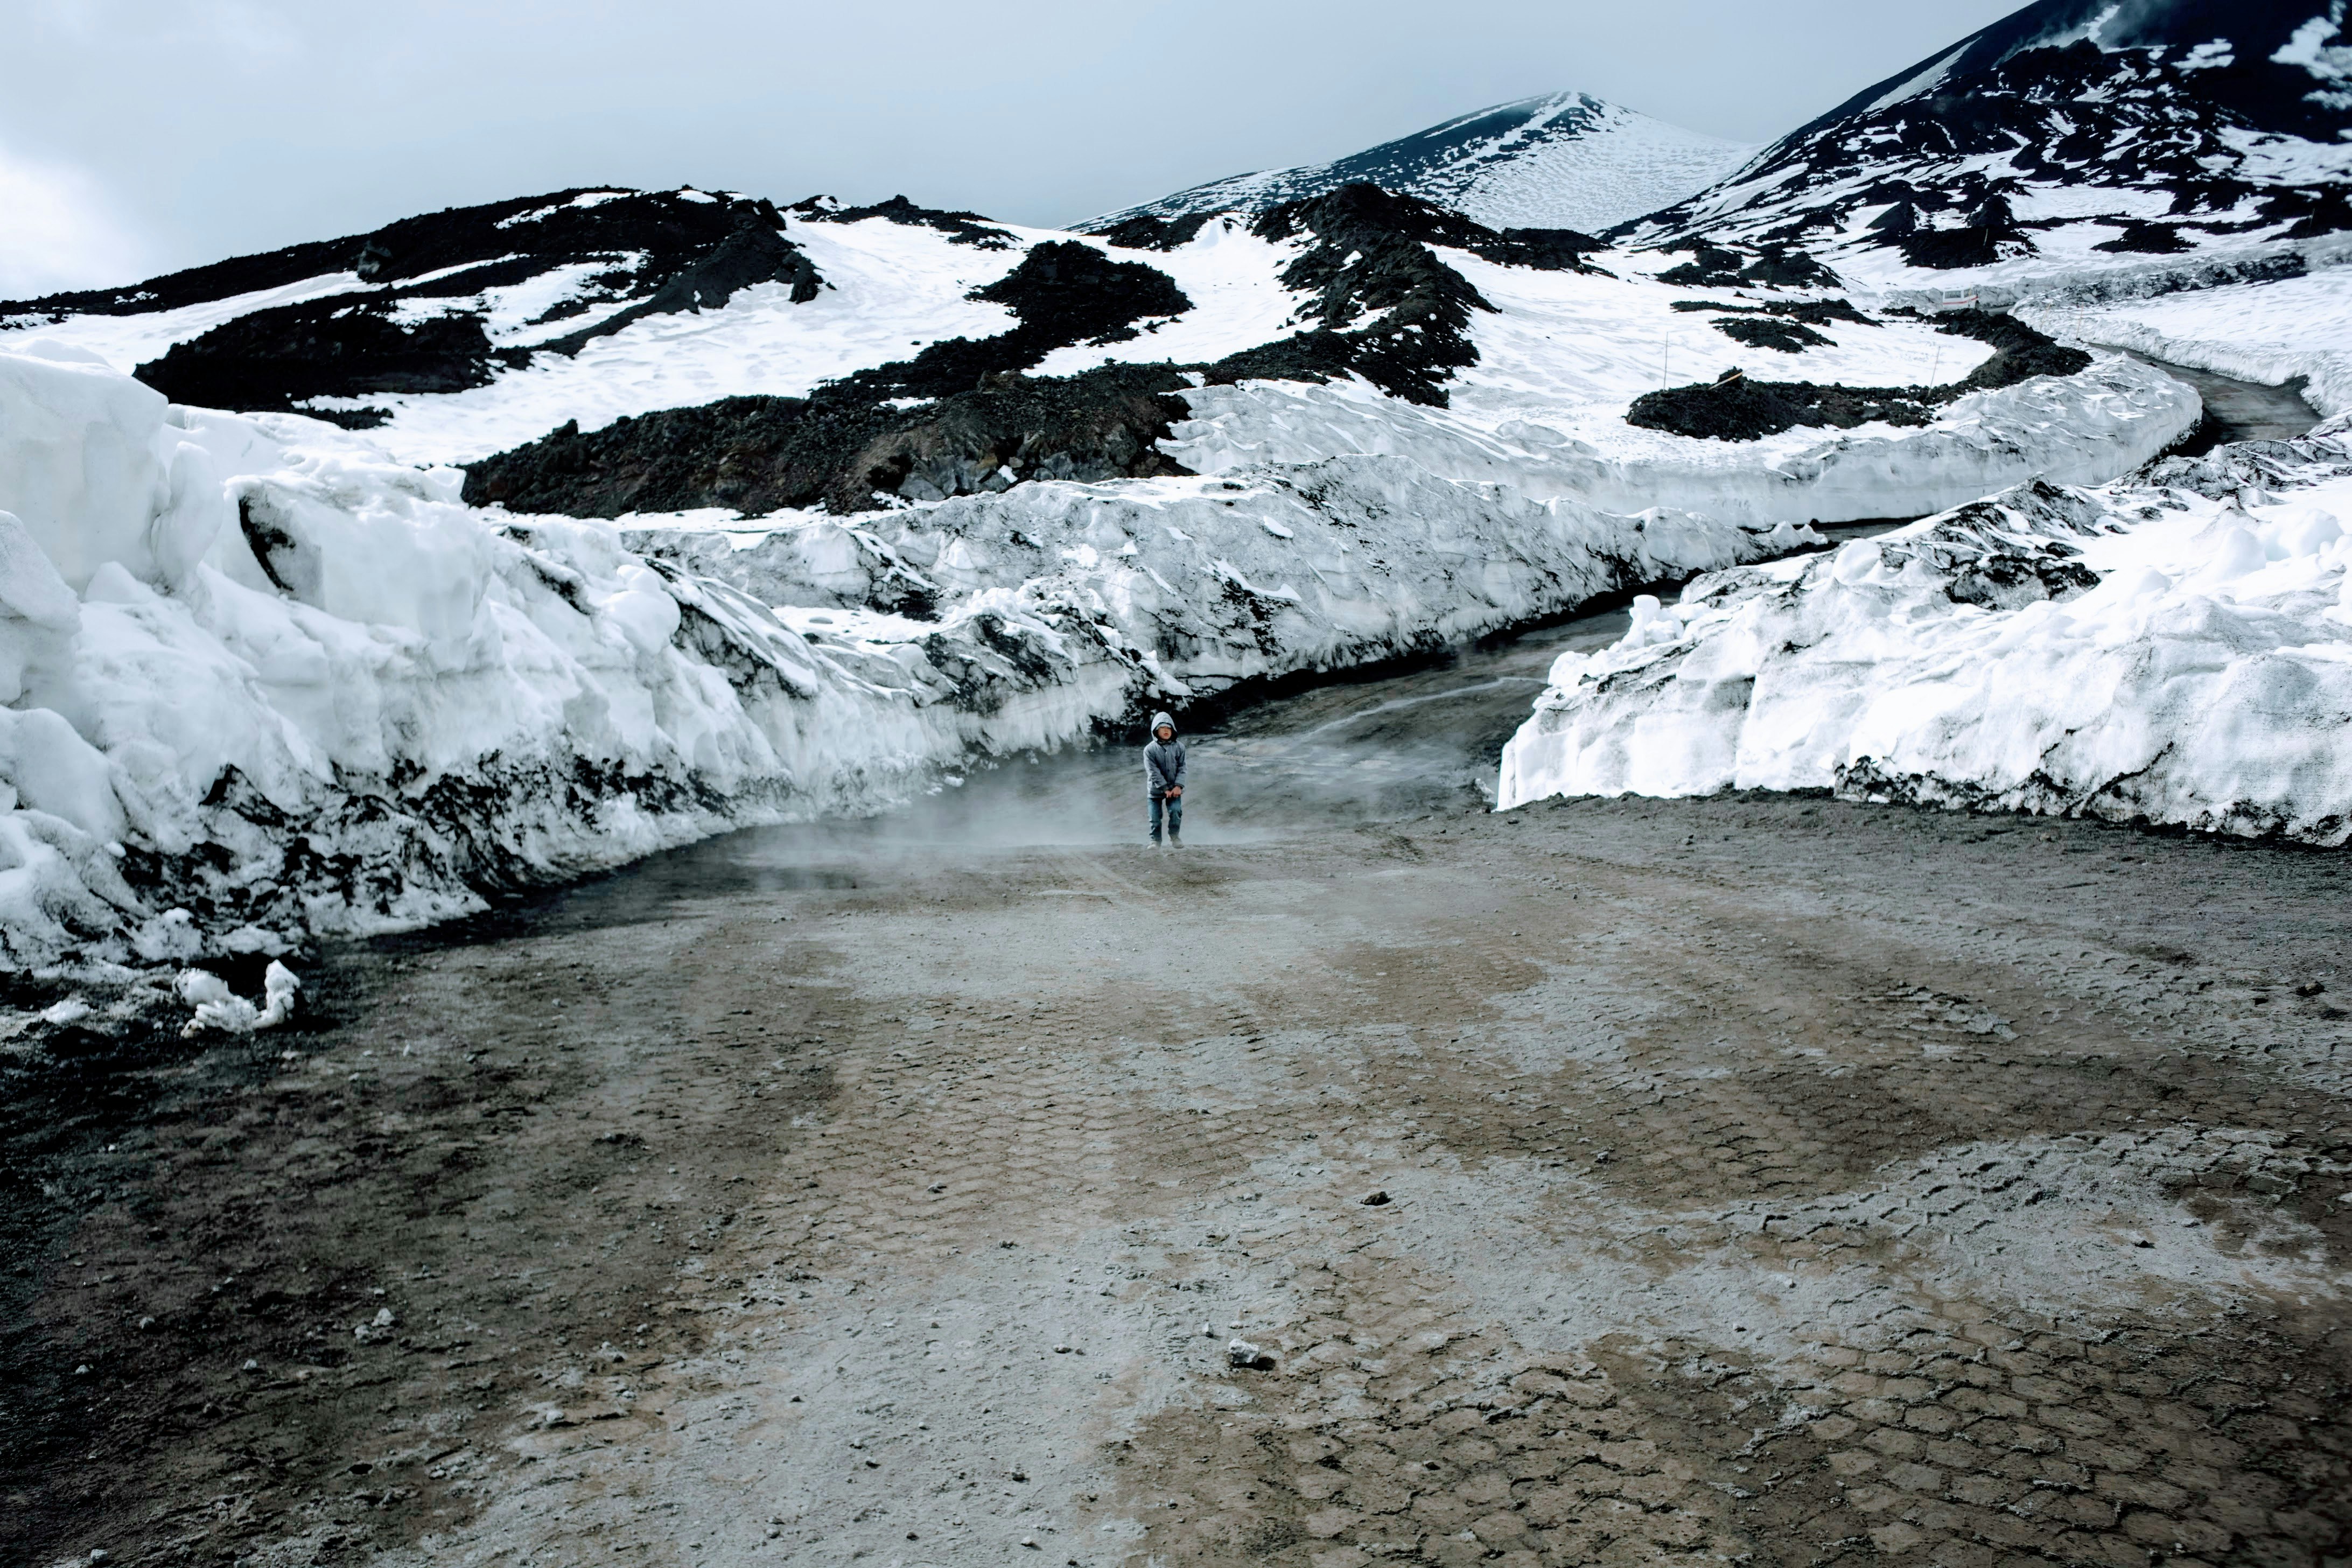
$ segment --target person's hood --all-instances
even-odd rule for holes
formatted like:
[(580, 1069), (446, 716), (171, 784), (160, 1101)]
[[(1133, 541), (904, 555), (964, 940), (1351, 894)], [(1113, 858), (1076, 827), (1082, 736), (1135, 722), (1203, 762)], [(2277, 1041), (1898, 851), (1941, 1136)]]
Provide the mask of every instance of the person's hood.
[(1150, 734), (1156, 741), (1158, 730), (1165, 725), (1172, 731), (1176, 728), (1171, 715), (1164, 711), (1154, 713), (1150, 728)]

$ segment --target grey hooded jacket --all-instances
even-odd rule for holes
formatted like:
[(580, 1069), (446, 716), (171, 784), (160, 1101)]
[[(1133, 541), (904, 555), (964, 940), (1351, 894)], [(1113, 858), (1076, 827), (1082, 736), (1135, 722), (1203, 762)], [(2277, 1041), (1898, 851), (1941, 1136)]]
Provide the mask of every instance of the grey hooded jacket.
[(1154, 714), (1151, 722), (1152, 741), (1144, 747), (1144, 761), (1149, 793), (1152, 798), (1161, 798), (1170, 788), (1183, 786), (1186, 776), (1186, 752), (1181, 738), (1172, 738), (1164, 743), (1157, 739), (1157, 731), (1162, 727), (1174, 728), (1172, 718), (1164, 711)]

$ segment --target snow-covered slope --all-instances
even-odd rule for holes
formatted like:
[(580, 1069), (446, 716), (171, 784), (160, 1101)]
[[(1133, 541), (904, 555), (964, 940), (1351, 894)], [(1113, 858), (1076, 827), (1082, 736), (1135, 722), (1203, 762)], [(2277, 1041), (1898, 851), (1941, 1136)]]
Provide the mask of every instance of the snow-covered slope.
[[(440, 215), (357, 239), (237, 262), (102, 297), (67, 297), (13, 310), (0, 340), (82, 347), (178, 397), (193, 384), (215, 405), (307, 413), (368, 429), (376, 447), (404, 462), (468, 464), (471, 499), (559, 513), (827, 506), (839, 513), (1056, 477), (1088, 480), (1178, 472), (1177, 426), (1213, 407), (1227, 463), (1260, 446), (1307, 461), (1326, 426), (1284, 426), (1297, 398), (1347, 405), (1345, 451), (1418, 448), (1445, 476), (1458, 448), (1423, 439), (1433, 419), (1481, 443), (1530, 453), (1514, 470), (1535, 496), (1581, 495), (1621, 509), (1667, 503), (1769, 523), (1936, 510), (2042, 471), (2085, 481), (2124, 472), (2195, 420), (2177, 388), (2123, 370), (2131, 392), (1992, 387), (1971, 401), (1966, 378), (1989, 374), (1986, 343), (1841, 302), (1833, 278), (1799, 262), (1760, 262), (1740, 273), (1647, 251), (1591, 251), (1527, 240), (1361, 185), (1260, 215), (1163, 226), (1139, 243), (1031, 230), (892, 203), (860, 210), (816, 200), (790, 208), (696, 192), (574, 194)], [(1766, 440), (1707, 440), (1706, 420), (1627, 422), (1635, 400), (1670, 385), (1704, 405), (1705, 387), (1742, 370), (1750, 380), (1949, 391), (1906, 405), (1919, 424), (1790, 419)], [(1276, 424), (1261, 437), (1235, 435), (1244, 408)]]
[(2337, 846), (2352, 842), (2352, 444), (2340, 437), (2226, 447), (2206, 458), (2168, 459), (2130, 482), (2091, 490), (2030, 485), (1832, 553), (1700, 578), (1672, 610), (1644, 600), (1624, 641), (1597, 656), (1564, 655), (1535, 714), (1507, 747), (1499, 790), (1505, 807), (1559, 794), (1693, 795), (1729, 788), (1831, 788), (1853, 798), (2084, 816)]
[(2002, 287), (2012, 298), (2084, 275), (2172, 256), (2182, 277), (2218, 261), (2252, 265), (2287, 245), (2351, 229), (2352, 44), (2341, 0), (2042, 0), (1848, 100), (1777, 142), (1736, 174), (1626, 229), (1635, 243), (1706, 237), (1801, 245), (1860, 287), (1885, 289)]
[(1360, 181), (1434, 202), (1495, 227), (1561, 228), (1591, 232), (1642, 216), (1706, 187), (1743, 163), (1757, 149), (1692, 132), (1580, 92), (1558, 92), (1487, 108), (1332, 162), (1231, 176), (1076, 225), (1086, 232), (1108, 232), (1137, 217), (1167, 219), (1210, 212), (1254, 213)]

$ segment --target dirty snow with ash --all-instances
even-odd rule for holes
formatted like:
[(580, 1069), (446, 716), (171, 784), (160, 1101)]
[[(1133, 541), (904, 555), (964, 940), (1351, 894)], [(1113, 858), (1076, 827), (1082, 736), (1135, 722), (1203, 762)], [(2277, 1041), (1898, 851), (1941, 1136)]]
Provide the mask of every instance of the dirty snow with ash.
[(1830, 553), (1698, 578), (1672, 608), (1643, 599), (1623, 640), (1597, 655), (1564, 654), (1532, 716), (1505, 750), (1498, 800), (1505, 808), (1558, 795), (1699, 795), (1729, 788), (1832, 788), (1851, 798), (2082, 816), (2342, 847), (2352, 834), (2352, 440), (2316, 435), (2298, 441), (2228, 446), (2203, 458), (2168, 458), (2129, 481), (2093, 489), (2031, 484)]

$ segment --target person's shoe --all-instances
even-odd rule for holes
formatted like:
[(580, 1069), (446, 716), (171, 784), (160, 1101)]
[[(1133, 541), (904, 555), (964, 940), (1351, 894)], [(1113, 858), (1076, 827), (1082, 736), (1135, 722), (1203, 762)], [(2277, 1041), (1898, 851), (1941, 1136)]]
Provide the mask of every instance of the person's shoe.
[(1169, 838), (1169, 846), (1172, 848), (1181, 848), (1181, 835), (1171, 834)]

